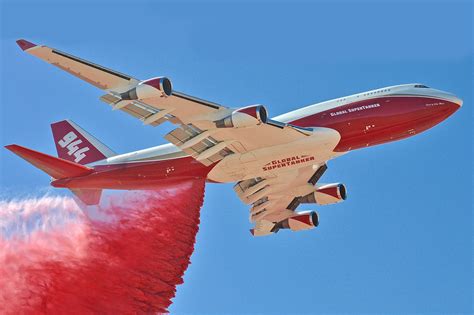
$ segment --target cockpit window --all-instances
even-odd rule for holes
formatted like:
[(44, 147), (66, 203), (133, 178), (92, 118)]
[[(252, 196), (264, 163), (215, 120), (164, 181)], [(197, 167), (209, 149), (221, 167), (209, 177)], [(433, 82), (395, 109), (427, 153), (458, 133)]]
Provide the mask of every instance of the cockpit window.
[(424, 85), (414, 85), (415, 88), (430, 88), (428, 86)]

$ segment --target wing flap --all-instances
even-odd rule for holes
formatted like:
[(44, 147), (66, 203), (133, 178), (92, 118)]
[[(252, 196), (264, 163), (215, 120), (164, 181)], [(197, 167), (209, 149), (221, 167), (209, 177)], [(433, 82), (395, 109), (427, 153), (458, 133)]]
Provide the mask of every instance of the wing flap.
[(234, 153), (229, 147), (231, 143), (224, 141), (220, 142), (213, 138), (211, 132), (202, 130), (191, 124), (187, 124), (175, 129), (168, 133), (164, 138), (172, 143), (188, 154), (196, 158), (200, 162), (207, 166), (221, 160), (226, 156)]

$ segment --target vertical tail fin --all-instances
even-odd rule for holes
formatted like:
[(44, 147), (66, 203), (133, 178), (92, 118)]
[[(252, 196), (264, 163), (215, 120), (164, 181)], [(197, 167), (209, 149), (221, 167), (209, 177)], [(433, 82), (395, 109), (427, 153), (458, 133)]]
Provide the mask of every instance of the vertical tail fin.
[(70, 120), (64, 120), (51, 124), (51, 127), (55, 143), (57, 149), (58, 157), (67, 160), (84, 165), (98, 161), (116, 155), (113, 151), (83, 129), (72, 121)]

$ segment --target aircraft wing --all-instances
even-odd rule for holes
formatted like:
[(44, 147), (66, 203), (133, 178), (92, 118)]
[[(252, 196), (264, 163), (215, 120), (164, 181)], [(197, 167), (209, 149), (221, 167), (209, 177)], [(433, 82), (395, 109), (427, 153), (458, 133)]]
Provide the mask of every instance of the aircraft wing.
[(22, 50), (51, 64), (87, 82), (103, 90), (125, 91), (139, 83), (139, 80), (136, 79), (124, 74), (104, 67), (49, 47), (42, 45), (36, 45), (25, 40), (18, 40), (17, 43)]
[(162, 77), (145, 80), (140, 80), (49, 47), (41, 45), (36, 45), (25, 40), (17, 40), (18, 45), (26, 52), (58, 67), (106, 92), (100, 99), (115, 109), (123, 111), (139, 119), (146, 125), (156, 126), (167, 121), (179, 125), (176, 129), (167, 134), (165, 138), (206, 166), (216, 162), (233, 153), (243, 153), (260, 148), (292, 142), (307, 136), (311, 135), (311, 130), (267, 119), (266, 110), (261, 106), (252, 106), (240, 109), (234, 109), (188, 95), (174, 90), (169, 79)]
[(250, 231), (255, 236), (261, 236), (270, 234), (278, 231), (275, 227), (278, 223), (286, 219), (299, 215), (295, 210), (301, 203), (305, 203), (304, 197), (314, 192), (314, 186), (327, 169), (326, 163), (321, 165), (314, 165), (294, 170), (279, 173), (276, 176), (263, 178), (259, 177), (238, 182), (233, 188), (243, 203), (251, 205), (249, 218), (250, 222), (255, 223), (255, 228)]

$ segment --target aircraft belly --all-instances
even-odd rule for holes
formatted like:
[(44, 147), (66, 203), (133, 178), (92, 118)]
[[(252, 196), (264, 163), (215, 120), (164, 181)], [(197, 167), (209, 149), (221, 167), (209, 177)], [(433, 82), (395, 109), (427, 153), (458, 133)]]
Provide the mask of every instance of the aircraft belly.
[(310, 136), (306, 136), (297, 141), (281, 145), (262, 148), (242, 154), (233, 154), (226, 157), (215, 166), (208, 174), (208, 179), (215, 182), (233, 182), (256, 177), (270, 177), (284, 171), (301, 168), (309, 165), (320, 164), (341, 154), (342, 153), (333, 151), (341, 139), (340, 135), (336, 130), (328, 128), (314, 128), (314, 133)]

